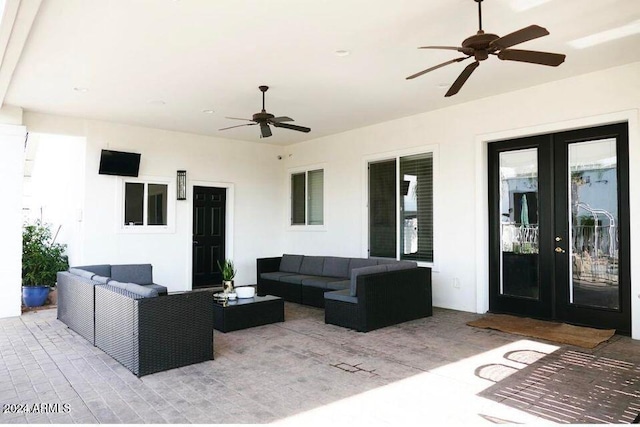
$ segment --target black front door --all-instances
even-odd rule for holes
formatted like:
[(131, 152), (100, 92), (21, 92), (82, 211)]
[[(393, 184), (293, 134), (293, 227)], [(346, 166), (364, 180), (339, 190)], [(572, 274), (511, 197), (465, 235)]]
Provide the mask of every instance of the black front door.
[(193, 208), (193, 270), (192, 287), (195, 288), (220, 285), (222, 281), (218, 263), (222, 264), (225, 258), (226, 188), (204, 187), (194, 187)]
[(630, 333), (630, 283), (628, 177), (628, 136), (626, 123), (492, 143), (489, 147), (490, 245), (490, 311), (510, 313), (605, 328), (614, 328), (623, 333)]

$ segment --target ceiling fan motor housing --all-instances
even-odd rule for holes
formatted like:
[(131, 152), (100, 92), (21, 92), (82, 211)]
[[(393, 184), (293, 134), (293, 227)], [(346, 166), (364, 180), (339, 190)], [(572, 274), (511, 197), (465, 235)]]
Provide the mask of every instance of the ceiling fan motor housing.
[(491, 47), (491, 43), (495, 40), (500, 38), (497, 34), (485, 33), (483, 31), (479, 31), (476, 35), (469, 37), (462, 42), (462, 47), (465, 48), (473, 49), (473, 55), (477, 61), (482, 61), (487, 59), (489, 54), (497, 50), (493, 47)]
[(260, 123), (265, 122), (269, 119), (276, 117), (272, 114), (268, 113), (263, 110), (262, 112), (253, 114), (252, 118), (254, 122)]

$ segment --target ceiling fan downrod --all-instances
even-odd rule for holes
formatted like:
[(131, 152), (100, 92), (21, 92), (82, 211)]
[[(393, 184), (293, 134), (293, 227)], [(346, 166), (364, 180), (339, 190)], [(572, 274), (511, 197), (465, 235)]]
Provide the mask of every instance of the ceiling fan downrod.
[(265, 93), (269, 88), (270, 87), (266, 86), (262, 85), (264, 86), (259, 86), (259, 89), (262, 93), (262, 111), (263, 113), (266, 112), (265, 107)]
[(478, 4), (478, 11), (479, 25), (479, 29), (478, 34), (482, 34), (484, 33), (482, 27), (482, 15), (481, 4), (483, 0), (475, 0)]

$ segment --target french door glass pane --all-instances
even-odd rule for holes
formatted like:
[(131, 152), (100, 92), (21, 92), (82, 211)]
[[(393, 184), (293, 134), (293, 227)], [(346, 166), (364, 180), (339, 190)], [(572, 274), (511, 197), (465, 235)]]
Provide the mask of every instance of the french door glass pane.
[(501, 225), (500, 229), (501, 251), (501, 261), (500, 294), (526, 298), (539, 299), (540, 294), (539, 277), (538, 214), (538, 153), (536, 148), (504, 152), (499, 153), (500, 185), (500, 205)]
[(571, 244), (569, 257), (570, 279), (570, 303), (586, 306), (614, 309), (619, 309), (618, 240), (618, 199), (616, 139), (607, 139), (570, 144), (568, 153), (570, 178), (569, 199), (570, 236)]
[(307, 211), (308, 219), (307, 225), (323, 225), (323, 196), (324, 192), (323, 187), (323, 169), (310, 171), (308, 173), (308, 213)]
[(369, 164), (369, 248), (371, 257), (381, 257), (396, 258), (396, 209), (397, 205), (396, 192), (396, 159)]
[(401, 259), (406, 259), (429, 262), (433, 262), (433, 199), (432, 195), (433, 183), (433, 166), (432, 153), (427, 153), (400, 158), (400, 180), (401, 204), (400, 208), (401, 216), (400, 220), (401, 244)]

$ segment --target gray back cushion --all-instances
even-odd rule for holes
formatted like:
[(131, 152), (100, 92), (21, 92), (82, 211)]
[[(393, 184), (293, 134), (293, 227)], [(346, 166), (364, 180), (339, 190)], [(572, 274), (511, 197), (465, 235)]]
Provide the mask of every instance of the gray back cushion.
[(350, 260), (349, 258), (331, 257), (325, 257), (324, 265), (323, 269), (322, 276), (334, 277), (349, 278), (349, 264)]
[(94, 275), (94, 273), (90, 271), (78, 268), (69, 268), (69, 273), (88, 279), (92, 279)]
[(303, 259), (303, 255), (294, 255), (284, 254), (281, 260), (279, 271), (286, 272), (295, 273), (299, 273), (301, 264)]
[(375, 259), (356, 258), (352, 258), (350, 259), (349, 270), (349, 275), (346, 277), (350, 277), (353, 269), (377, 265), (377, 260)]
[(355, 268), (351, 271), (350, 290), (350, 296), (357, 296), (357, 277), (361, 275), (379, 273), (388, 271), (387, 269), (387, 265), (374, 265), (365, 267)]
[(111, 265), (111, 279), (121, 282), (127, 282), (145, 285), (153, 283), (152, 274), (152, 264), (128, 264), (124, 265)]
[(78, 266), (73, 268), (75, 268), (89, 271), (100, 276), (110, 277), (111, 275), (111, 265), (107, 264), (102, 264), (104, 265), (98, 265)]
[(394, 264), (398, 263), (398, 261), (394, 259), (388, 258), (375, 258), (377, 262), (378, 265), (389, 264)]
[(304, 256), (301, 265), (300, 270), (300, 274), (320, 276), (323, 274), (323, 269), (325, 257), (321, 256)]
[(107, 284), (122, 289), (140, 296), (145, 298), (156, 297), (159, 295), (157, 290), (152, 288), (147, 287), (134, 283), (129, 283), (112, 280)]

